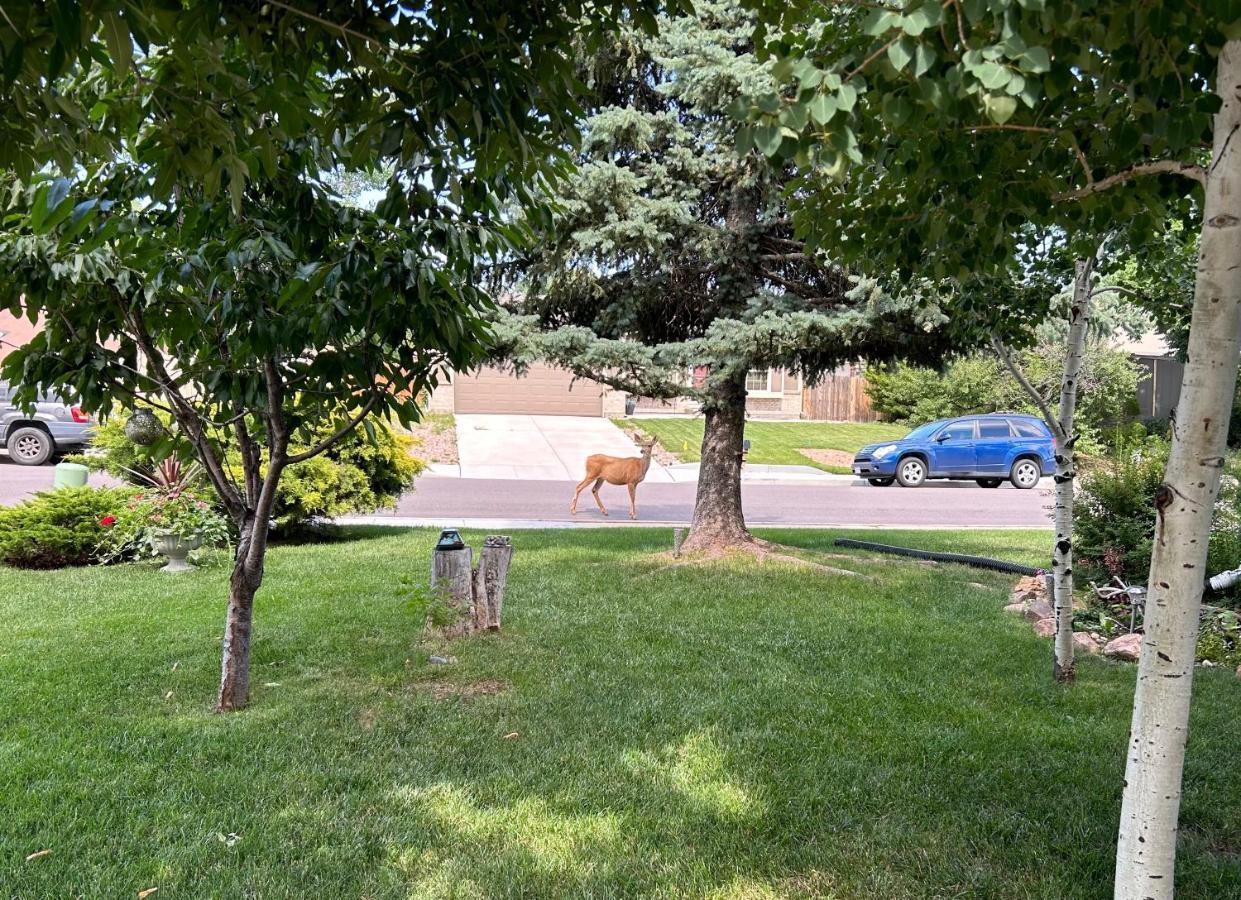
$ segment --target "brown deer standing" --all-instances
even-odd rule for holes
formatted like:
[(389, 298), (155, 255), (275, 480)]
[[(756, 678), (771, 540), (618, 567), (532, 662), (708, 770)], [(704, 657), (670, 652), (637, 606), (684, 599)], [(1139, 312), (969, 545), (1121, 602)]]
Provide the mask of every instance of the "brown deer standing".
[(641, 444), (642, 457), (615, 457), (599, 454), (589, 456), (586, 461), (586, 477), (577, 485), (570, 507), (571, 514), (576, 514), (578, 497), (583, 489), (593, 481), (592, 494), (602, 514), (607, 517), (608, 513), (601, 500), (599, 494), (600, 488), (605, 481), (614, 485), (627, 485), (630, 499), (630, 519), (636, 519), (636, 486), (644, 480), (649, 469), (655, 438)]

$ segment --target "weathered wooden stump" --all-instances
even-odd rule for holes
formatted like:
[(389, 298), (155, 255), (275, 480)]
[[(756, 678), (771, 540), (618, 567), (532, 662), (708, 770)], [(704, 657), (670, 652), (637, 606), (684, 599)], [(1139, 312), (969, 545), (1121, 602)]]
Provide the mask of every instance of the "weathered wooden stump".
[(432, 591), (446, 601), (455, 620), (444, 629), (448, 636), (458, 636), (482, 630), (500, 630), (507, 578), (512, 556), (511, 537), (498, 535), (486, 537), (477, 567), (473, 565), (473, 550), (468, 546), (452, 549), (437, 548), (433, 553), (431, 581)]

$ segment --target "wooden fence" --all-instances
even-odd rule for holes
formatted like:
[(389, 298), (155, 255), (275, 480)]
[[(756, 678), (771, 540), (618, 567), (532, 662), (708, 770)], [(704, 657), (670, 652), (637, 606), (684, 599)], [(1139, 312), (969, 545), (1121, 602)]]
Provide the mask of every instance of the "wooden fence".
[(817, 420), (849, 422), (875, 422), (880, 419), (873, 410), (866, 389), (868, 385), (864, 376), (851, 374), (835, 374), (824, 377), (816, 386), (804, 388), (802, 395), (802, 418)]

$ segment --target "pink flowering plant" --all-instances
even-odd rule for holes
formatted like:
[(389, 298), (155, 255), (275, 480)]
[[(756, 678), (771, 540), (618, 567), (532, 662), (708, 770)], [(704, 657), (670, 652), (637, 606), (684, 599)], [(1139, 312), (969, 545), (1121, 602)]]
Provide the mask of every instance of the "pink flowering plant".
[(185, 467), (175, 459), (163, 460), (152, 472), (132, 472), (148, 486), (135, 494), (117, 511), (109, 527), (113, 557), (147, 557), (157, 555), (153, 542), (155, 536), (169, 533), (185, 539), (200, 534), (203, 547), (226, 546), (229, 542), (229, 530), (227, 520), (217, 512), (204, 494), (194, 489), (201, 471), (197, 465)]

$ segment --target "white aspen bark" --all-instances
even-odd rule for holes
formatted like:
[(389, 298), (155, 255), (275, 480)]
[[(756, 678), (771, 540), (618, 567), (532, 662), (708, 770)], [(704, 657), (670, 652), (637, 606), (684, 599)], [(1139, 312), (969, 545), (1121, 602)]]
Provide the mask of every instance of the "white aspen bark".
[(1055, 540), (1053, 550), (1054, 611), (1056, 623), (1053, 672), (1055, 680), (1062, 682), (1072, 681), (1075, 676), (1074, 648), (1072, 627), (1074, 584), (1073, 574), (1074, 490), (1076, 463), (1074, 420), (1090, 310), (1091, 282), (1094, 259), (1077, 259), (1061, 388), (1058, 417), (1054, 429), (1057, 438), (1055, 482)]
[(1213, 157), (1206, 184), (1199, 260), (1185, 376), (1173, 427), (1173, 441), (1164, 481), (1156, 497), (1156, 529), (1149, 579), (1144, 638), (1139, 664), (1118, 839), (1115, 891), (1116, 900), (1170, 900), (1174, 894), (1174, 870), (1182, 776), (1209, 530), (1223, 466), (1227, 431), (1241, 344), (1241, 143), (1241, 40), (1228, 40), (1219, 54), (1216, 89), (1224, 102), (1214, 121)]

